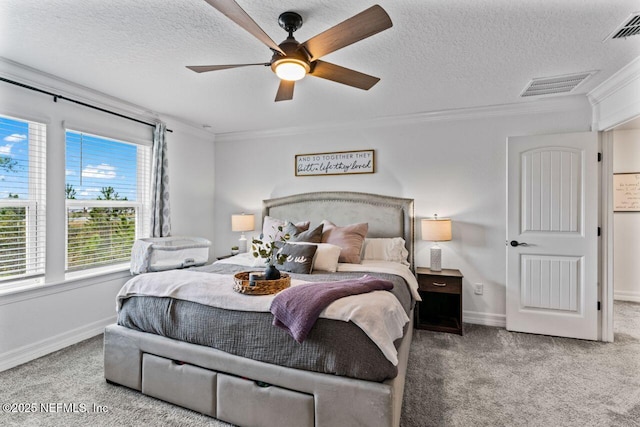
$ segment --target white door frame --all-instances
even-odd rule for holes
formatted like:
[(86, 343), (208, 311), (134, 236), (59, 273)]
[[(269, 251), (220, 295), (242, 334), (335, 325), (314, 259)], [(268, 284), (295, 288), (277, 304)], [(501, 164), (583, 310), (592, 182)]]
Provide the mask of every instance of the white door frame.
[(613, 244), (613, 236), (614, 232), (612, 192), (613, 186), (613, 135), (611, 130), (620, 125), (640, 117), (640, 104), (638, 96), (640, 92), (640, 55), (619, 70), (612, 76), (590, 91), (587, 95), (592, 111), (592, 130), (602, 131), (601, 146), (603, 156), (600, 195), (600, 210), (601, 242), (600, 246), (601, 314), (601, 341), (613, 341), (613, 304), (614, 286), (613, 259), (614, 255)]
[(613, 258), (614, 254), (613, 247), (613, 237), (614, 233), (613, 216), (613, 132), (609, 130), (601, 133), (601, 146), (602, 154), (600, 200), (600, 218), (601, 230), (600, 253), (600, 291), (601, 311), (600, 340), (607, 342), (614, 342), (613, 324), (614, 280), (613, 273), (614, 269)]

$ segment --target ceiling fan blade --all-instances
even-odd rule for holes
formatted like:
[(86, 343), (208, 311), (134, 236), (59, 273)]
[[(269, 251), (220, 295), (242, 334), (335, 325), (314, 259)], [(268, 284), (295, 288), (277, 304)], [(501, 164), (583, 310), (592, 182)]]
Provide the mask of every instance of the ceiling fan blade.
[(322, 78), (350, 86), (365, 90), (367, 90), (374, 86), (380, 79), (376, 77), (353, 70), (320, 60), (318, 60), (312, 63), (312, 70), (309, 74), (313, 76)]
[(189, 69), (198, 73), (220, 70), (243, 67), (248, 66), (260, 65), (267, 66), (270, 64), (268, 63), (254, 63), (250, 64), (245, 64), (223, 65), (197, 66), (185, 66)]
[(284, 55), (285, 53), (281, 49), (247, 13), (233, 0), (204, 0), (209, 4), (255, 37), (271, 49)]
[(312, 61), (330, 53), (371, 36), (389, 28), (393, 25), (390, 18), (384, 9), (378, 5), (374, 5), (368, 9), (313, 37), (302, 44), (310, 55)]
[(280, 83), (275, 100), (275, 102), (287, 100), (291, 100), (293, 98), (293, 94), (295, 83), (294, 81), (281, 80)]

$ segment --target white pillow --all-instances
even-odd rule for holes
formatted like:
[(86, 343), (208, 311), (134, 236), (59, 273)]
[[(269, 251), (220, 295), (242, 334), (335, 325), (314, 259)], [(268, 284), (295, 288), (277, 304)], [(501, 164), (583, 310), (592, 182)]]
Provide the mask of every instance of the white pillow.
[(401, 263), (405, 265), (409, 265), (407, 259), (408, 255), (408, 251), (405, 246), (405, 240), (399, 237), (394, 238), (366, 238), (364, 242), (363, 260), (379, 260), (397, 262)]
[(287, 242), (293, 245), (297, 244), (304, 245), (317, 245), (317, 250), (314, 258), (312, 270), (314, 271), (318, 270), (332, 272), (337, 272), (338, 261), (342, 248), (336, 245), (325, 243), (320, 243), (318, 244), (306, 242)]
[[(268, 216), (265, 216), (263, 223), (263, 227), (262, 231), (261, 238), (264, 242), (268, 242), (273, 241), (279, 242), (284, 234), (284, 231), (279, 231), (277, 227), (284, 227), (291, 221), (282, 220)], [(308, 230), (310, 225), (310, 221), (304, 221), (293, 224), (300, 231), (304, 231)]]

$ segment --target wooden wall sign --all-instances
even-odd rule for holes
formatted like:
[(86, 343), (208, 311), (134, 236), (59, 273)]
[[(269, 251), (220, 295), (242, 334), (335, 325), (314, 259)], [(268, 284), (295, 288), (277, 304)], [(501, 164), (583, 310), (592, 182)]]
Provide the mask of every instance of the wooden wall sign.
[(374, 173), (374, 168), (375, 162), (374, 157), (374, 150), (360, 150), (358, 151), (347, 151), (322, 153), (300, 154), (295, 156), (295, 176), (302, 176), (333, 175), (358, 174), (367, 174)]

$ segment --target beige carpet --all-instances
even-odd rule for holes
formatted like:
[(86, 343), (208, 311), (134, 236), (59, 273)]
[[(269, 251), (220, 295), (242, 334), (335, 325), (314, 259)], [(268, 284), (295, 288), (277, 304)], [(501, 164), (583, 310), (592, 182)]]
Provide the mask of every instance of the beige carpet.
[(417, 331), (414, 337), (405, 392), (402, 426), (539, 426), (543, 427), (570, 426), (582, 427), (589, 426), (640, 426), (640, 303), (615, 302), (615, 343), (605, 343), (508, 332), (504, 329), (465, 324), (465, 336)]
[[(625, 427), (640, 426), (640, 304), (615, 302), (615, 343), (609, 344), (507, 332), (503, 329), (466, 324), (464, 336), (415, 330), (411, 351), (402, 417), (402, 427), (453, 426), (616, 426)], [(0, 411), (0, 426), (229, 426), (224, 423), (117, 386), (106, 384), (102, 375), (102, 337), (99, 336), (0, 374), (0, 403), (37, 404), (37, 413), (8, 413)], [(43, 414), (41, 404), (51, 412)]]

